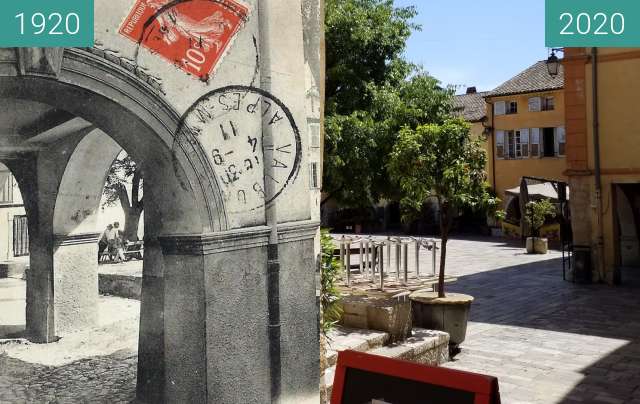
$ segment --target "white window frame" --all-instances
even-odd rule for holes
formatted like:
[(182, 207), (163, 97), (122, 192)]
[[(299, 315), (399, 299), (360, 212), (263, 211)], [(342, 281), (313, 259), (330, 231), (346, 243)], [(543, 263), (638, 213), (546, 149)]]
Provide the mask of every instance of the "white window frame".
[(494, 103), (494, 115), (498, 116), (507, 114), (506, 113), (506, 102), (504, 101), (498, 101)]

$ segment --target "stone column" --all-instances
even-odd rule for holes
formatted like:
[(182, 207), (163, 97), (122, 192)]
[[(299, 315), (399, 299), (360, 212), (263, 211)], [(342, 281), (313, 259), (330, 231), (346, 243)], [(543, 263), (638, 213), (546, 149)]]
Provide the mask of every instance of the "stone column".
[(209, 234), (164, 236), (159, 238), (164, 256), (164, 318), (166, 403), (269, 403), (270, 393), (266, 278), (268, 237), (269, 228), (262, 226)]
[(57, 337), (76, 331), (97, 326), (98, 322), (98, 297), (97, 244), (100, 233), (86, 233), (71, 235), (58, 235), (54, 236), (53, 255), (53, 302), (55, 333)]
[(318, 221), (303, 221), (278, 225), (279, 260), (281, 268), (280, 273), (280, 301), (282, 378), (281, 403), (318, 403), (320, 395), (319, 390), (320, 367), (319, 358), (319, 309), (316, 297), (314, 248), (315, 236), (319, 226)]

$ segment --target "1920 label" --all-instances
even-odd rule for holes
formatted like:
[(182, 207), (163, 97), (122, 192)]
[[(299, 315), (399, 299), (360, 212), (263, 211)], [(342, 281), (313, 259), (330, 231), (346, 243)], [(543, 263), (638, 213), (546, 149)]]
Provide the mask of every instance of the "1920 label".
[(54, 1), (36, 0), (22, 0), (20, 1), (6, 1), (0, 2), (0, 47), (92, 47), (94, 43), (94, 6), (92, 0), (58, 0)]

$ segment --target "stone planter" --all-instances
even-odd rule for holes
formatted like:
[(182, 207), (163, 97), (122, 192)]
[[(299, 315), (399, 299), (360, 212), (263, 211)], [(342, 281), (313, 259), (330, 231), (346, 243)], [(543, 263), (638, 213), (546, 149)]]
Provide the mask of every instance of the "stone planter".
[(455, 293), (449, 293), (443, 298), (439, 298), (437, 292), (416, 291), (410, 295), (412, 310), (412, 314), (413, 326), (423, 328), (447, 332), (450, 336), (450, 346), (453, 350), (457, 350), (458, 345), (465, 340), (470, 308), (474, 298), (468, 295)]
[(536, 237), (528, 237), (526, 240), (526, 249), (527, 253), (532, 254), (547, 254), (548, 250), (548, 239), (544, 238)]

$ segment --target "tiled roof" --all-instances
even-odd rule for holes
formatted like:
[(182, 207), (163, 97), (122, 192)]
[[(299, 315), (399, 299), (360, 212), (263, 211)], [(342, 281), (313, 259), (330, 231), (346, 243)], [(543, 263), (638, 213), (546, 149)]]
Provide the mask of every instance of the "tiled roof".
[(564, 87), (564, 67), (560, 65), (557, 77), (552, 77), (548, 72), (546, 61), (539, 61), (522, 72), (502, 84), (488, 94), (489, 97), (545, 91), (561, 89)]
[(478, 93), (458, 95), (454, 98), (453, 104), (454, 108), (454, 113), (459, 116), (470, 122), (477, 122), (482, 120), (486, 115), (486, 103), (483, 97), (489, 94), (488, 92), (480, 92)]

